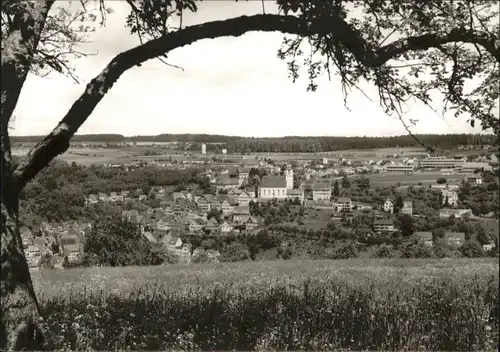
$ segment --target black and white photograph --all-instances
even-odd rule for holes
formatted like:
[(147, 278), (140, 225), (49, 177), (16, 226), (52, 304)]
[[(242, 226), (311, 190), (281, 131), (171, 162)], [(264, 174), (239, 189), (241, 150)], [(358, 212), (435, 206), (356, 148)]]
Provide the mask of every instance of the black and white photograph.
[(499, 314), (500, 0), (1, 0), (0, 202), (1, 210), (0, 351), (499, 351)]

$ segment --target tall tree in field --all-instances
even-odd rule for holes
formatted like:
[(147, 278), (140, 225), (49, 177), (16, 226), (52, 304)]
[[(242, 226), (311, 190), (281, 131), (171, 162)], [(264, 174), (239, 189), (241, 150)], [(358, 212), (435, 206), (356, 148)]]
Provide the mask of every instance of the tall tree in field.
[[(456, 116), (465, 116), (472, 125), (478, 120), (484, 128), (492, 129), (498, 136), (499, 123), (495, 105), (498, 98), (498, 71), (500, 60), (498, 5), (495, 1), (460, 1), (438, 0), (429, 1), (333, 0), (304, 1), (296, 0), (276, 0), (280, 12), (233, 18), (185, 27), (171, 28), (169, 17), (197, 10), (197, 0), (126, 0), (131, 10), (126, 20), (132, 34), (140, 36), (141, 44), (118, 55), (83, 89), (82, 93), (51, 133), (38, 143), (17, 163), (12, 160), (9, 136), (9, 124), (28, 74), (43, 74), (50, 69), (73, 76), (69, 62), (73, 56), (80, 56), (77, 43), (92, 29), (92, 20), (104, 20), (110, 12), (102, 1), (81, 0), (81, 11), (76, 12), (63, 9), (69, 3), (50, 0), (2, 0), (1, 7), (2, 44), (1, 72), (2, 76), (0, 130), (1, 178), (1, 304), (0, 349), (39, 349), (42, 335), (38, 328), (39, 308), (24, 255), (19, 230), (18, 194), (27, 183), (54, 158), (67, 150), (72, 137), (124, 72), (151, 59), (164, 57), (168, 52), (203, 39), (242, 35), (250, 31), (281, 32), (292, 36), (286, 37), (277, 55), (287, 63), (293, 81), (297, 78), (304, 65), (309, 78), (308, 90), (317, 90), (316, 77), (325, 72), (339, 75), (345, 94), (364, 80), (378, 87), (381, 105), (390, 113), (400, 117), (404, 103), (412, 98), (432, 105), (430, 94), (434, 91), (441, 92), (446, 103), (445, 109), (454, 109)], [(471, 87), (469, 83), (474, 78), (480, 77), (480, 83)], [(94, 13), (88, 8), (96, 5), (98, 13)]]

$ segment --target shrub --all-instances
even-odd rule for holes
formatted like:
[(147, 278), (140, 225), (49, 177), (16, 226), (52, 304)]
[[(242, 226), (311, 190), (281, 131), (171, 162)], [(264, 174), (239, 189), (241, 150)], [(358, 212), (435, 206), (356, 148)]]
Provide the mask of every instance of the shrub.
[(481, 257), (484, 255), (483, 250), (481, 246), (477, 241), (473, 240), (468, 240), (461, 246), (460, 250), (462, 254), (466, 257), (471, 258), (476, 258)]
[(331, 259), (347, 259), (356, 258), (358, 255), (358, 251), (356, 246), (352, 243), (347, 243), (339, 246), (335, 251), (331, 257)]
[(374, 258), (393, 258), (397, 257), (397, 254), (392, 247), (385, 245), (381, 245), (372, 256)]

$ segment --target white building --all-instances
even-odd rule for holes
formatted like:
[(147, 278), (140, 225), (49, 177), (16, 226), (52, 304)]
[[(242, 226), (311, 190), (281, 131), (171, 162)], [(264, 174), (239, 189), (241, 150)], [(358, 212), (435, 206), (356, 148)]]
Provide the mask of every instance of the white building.
[(462, 168), (462, 172), (467, 173), (473, 173), (478, 170), (483, 172), (486, 171), (492, 171), (492, 166), (487, 163), (483, 162), (466, 162)]
[(387, 164), (389, 165), (385, 165), (384, 168), (386, 172), (392, 172), (409, 173), (413, 173), (414, 171), (414, 167), (413, 165), (403, 164)]
[(330, 201), (331, 197), (331, 193), (332, 191), (330, 182), (326, 182), (315, 182), (312, 187), (313, 195), (313, 201), (317, 201), (321, 202)]
[(482, 178), (480, 174), (469, 174), (464, 177), (464, 181), (470, 184), (475, 184), (479, 185), (482, 184)]
[(448, 189), (443, 189), (442, 191), (441, 189), (442, 199), (442, 205), (445, 205), (447, 201), (448, 205), (449, 206), (457, 206), (458, 202), (458, 193)]
[(376, 220), (373, 226), (375, 231), (378, 232), (392, 232), (395, 230), (393, 221), (389, 220)]
[(258, 194), (260, 199), (266, 200), (270, 200), (275, 198), (279, 200), (287, 198), (287, 181), (285, 177), (281, 176), (263, 176), (261, 183), (258, 188)]
[(383, 207), (385, 212), (391, 213), (392, 214), (394, 210), (394, 206), (393, 202), (389, 199), (387, 199), (384, 203)]
[(206, 145), (207, 144), (203, 143), (201, 145), (201, 154), (204, 155), (206, 154)]
[(353, 206), (352, 202), (350, 198), (345, 198), (341, 197), (340, 199), (339, 197), (336, 203), (336, 208), (338, 212), (351, 212), (353, 208)]
[(299, 202), (304, 202), (304, 190), (302, 189), (287, 189), (287, 198), (290, 199), (295, 200), (293, 199), (298, 199), (301, 201)]
[(466, 162), (465, 158), (459, 159), (449, 158), (442, 156), (436, 156), (434, 157), (426, 157), (420, 161), (420, 167), (425, 168), (429, 168), (450, 169), (448, 168), (457, 169), (462, 169)]
[(286, 188), (290, 190), (291, 189), (293, 189), (293, 169), (288, 167), (287, 168), (285, 171), (286, 181)]
[(403, 205), (403, 209), (402, 207), (401, 211), (403, 214), (412, 215), (412, 201), (404, 201)]

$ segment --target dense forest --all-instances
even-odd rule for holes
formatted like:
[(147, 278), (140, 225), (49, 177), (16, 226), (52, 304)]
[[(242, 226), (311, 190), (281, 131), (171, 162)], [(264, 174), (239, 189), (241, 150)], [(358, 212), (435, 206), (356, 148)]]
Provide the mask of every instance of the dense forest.
[[(174, 142), (181, 143), (176, 149), (193, 150), (199, 150), (200, 143), (207, 143), (207, 150), (213, 152), (220, 152), (224, 147), (230, 153), (280, 152), (285, 153), (320, 152), (350, 149), (362, 149), (404, 147), (420, 147), (419, 143), (412, 137), (408, 135), (403, 135), (391, 137), (309, 137), (293, 136), (274, 138), (259, 138), (201, 134), (162, 134), (155, 136), (140, 136), (128, 137), (117, 134), (94, 134), (92, 135), (77, 135), (73, 138), (72, 143), (106, 143), (111, 144), (145, 142), (153, 142), (157, 143)], [(496, 136), (492, 135), (468, 134), (458, 134), (436, 135), (426, 134), (415, 136), (427, 147), (452, 148), (462, 145), (470, 145), (497, 144)], [(40, 141), (42, 136), (18, 136), (12, 138), (12, 143), (30, 143)]]

